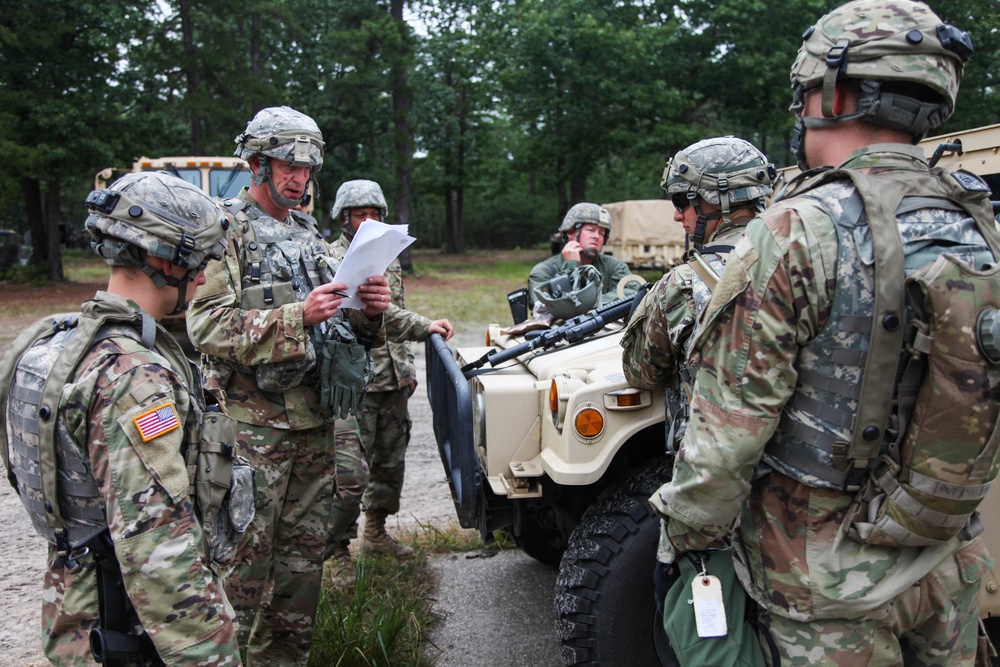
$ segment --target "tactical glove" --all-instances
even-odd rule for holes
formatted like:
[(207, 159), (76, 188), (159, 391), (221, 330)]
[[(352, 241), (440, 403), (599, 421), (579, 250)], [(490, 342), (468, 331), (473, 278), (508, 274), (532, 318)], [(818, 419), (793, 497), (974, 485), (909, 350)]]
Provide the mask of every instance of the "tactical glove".
[(364, 395), (367, 382), (368, 355), (366, 350), (346, 323), (338, 323), (332, 326), (323, 347), (320, 382), (321, 386), (321, 406), (323, 410), (340, 419), (346, 418), (357, 410)]

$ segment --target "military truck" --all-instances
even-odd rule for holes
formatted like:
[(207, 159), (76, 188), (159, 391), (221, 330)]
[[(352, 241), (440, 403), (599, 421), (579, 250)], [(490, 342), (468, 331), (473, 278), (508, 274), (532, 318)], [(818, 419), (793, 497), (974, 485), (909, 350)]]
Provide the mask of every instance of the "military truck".
[[(528, 555), (560, 569), (555, 592), (556, 630), (567, 665), (666, 665), (652, 593), (652, 572), (660, 524), (646, 499), (669, 477), (671, 462), (665, 455), (664, 393), (630, 387), (622, 373), (620, 340), (624, 326), (616, 317), (602, 316), (598, 322), (570, 324), (575, 331), (554, 340), (540, 340), (549, 332), (517, 334), (498, 324), (489, 325), (485, 346), (453, 350), (436, 334), (427, 343), (427, 384), (437, 442), (461, 526), (478, 528), (487, 543), (497, 530), (507, 533)], [(939, 164), (968, 169), (986, 177), (1000, 200), (1000, 125), (925, 140), (922, 145), (930, 158), (942, 143), (950, 147), (939, 153)], [(993, 570), (983, 581), (983, 615), (991, 618), (1000, 615), (1000, 570)], [(1000, 512), (984, 512), (993, 554), (1000, 552)], [(986, 501), (992, 507), (1000, 507), (1000, 484)]]

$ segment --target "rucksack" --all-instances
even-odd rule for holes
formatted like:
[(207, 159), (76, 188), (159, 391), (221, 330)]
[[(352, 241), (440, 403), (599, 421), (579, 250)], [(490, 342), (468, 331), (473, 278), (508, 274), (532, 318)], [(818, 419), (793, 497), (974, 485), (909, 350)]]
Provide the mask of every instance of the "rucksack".
[[(859, 490), (846, 522), (850, 536), (861, 542), (891, 546), (922, 546), (940, 544), (956, 536), (969, 540), (984, 530), (976, 511), (997, 475), (1000, 440), (1000, 341), (992, 341), (989, 325), (1000, 312), (1000, 240), (988, 196), (989, 187), (973, 174), (933, 169), (930, 176), (901, 171), (870, 175), (853, 170), (830, 171), (793, 193), (797, 196), (835, 179), (851, 179), (864, 204), (874, 249), (875, 303), (850, 444), (833, 452), (834, 471), (805, 470), (823, 480), (840, 480), (841, 488)], [(937, 208), (960, 210), (972, 217), (989, 261), (973, 267), (937, 242), (904, 257), (901, 237), (895, 223), (898, 214)], [(905, 262), (918, 266), (902, 280)]]

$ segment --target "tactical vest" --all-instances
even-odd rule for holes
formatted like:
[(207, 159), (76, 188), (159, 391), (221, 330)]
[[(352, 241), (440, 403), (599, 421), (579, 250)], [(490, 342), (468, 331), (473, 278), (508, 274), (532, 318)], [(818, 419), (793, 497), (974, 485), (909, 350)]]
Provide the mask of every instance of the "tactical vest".
[[(53, 315), (38, 322), (15, 341), (0, 367), (0, 402), (8, 423), (0, 432), (0, 450), (10, 482), (18, 492), (36, 530), (65, 556), (107, 526), (106, 506), (90, 467), (87, 444), (73, 441), (60, 405), (63, 388), (72, 379), (84, 357), (101, 341), (114, 338), (133, 340), (163, 356), (191, 392), (190, 409), (185, 418), (183, 451), (189, 475), (189, 491), (203, 527), (208, 553), (218, 562), (230, 561), (241, 535), (253, 517), (254, 481), (251, 467), (234, 461), (235, 423), (213, 404), (206, 407), (198, 372), (187, 359), (178, 344), (146, 313), (126, 313), (98, 302), (96, 308), (86, 303), (84, 313)], [(85, 412), (88, 406), (71, 406)]]
[[(274, 219), (243, 199), (233, 198), (223, 204), (232, 215), (243, 242), (244, 255), (242, 268), (240, 308), (246, 310), (270, 310), (290, 303), (304, 302), (314, 287), (333, 281), (335, 267), (328, 266), (321, 256), (330, 256), (319, 230), (311, 219), (291, 211), (291, 224)], [(317, 351), (322, 349), (326, 326), (314, 326), (309, 333), (312, 343), (303, 359), (256, 366), (234, 365), (237, 371), (255, 375), (258, 386), (265, 391), (280, 392), (291, 390), (302, 384), (318, 386)], [(343, 321), (339, 312), (334, 317), (334, 322)]]
[[(765, 447), (764, 462), (806, 485), (858, 493), (852, 514), (844, 523), (850, 535), (861, 542), (894, 546), (938, 545), (956, 535), (969, 539), (982, 530), (974, 512), (996, 474), (1000, 395), (997, 371), (982, 354), (976, 339), (976, 319), (983, 311), (1000, 307), (1000, 242), (984, 183), (971, 174), (934, 169), (929, 173), (895, 170), (872, 176), (852, 170), (830, 171), (807, 182), (793, 196), (816, 199), (832, 217), (838, 238), (837, 284), (828, 324), (797, 358), (798, 384), (782, 414), (776, 434)], [(851, 179), (855, 188), (846, 190), (843, 179)]]

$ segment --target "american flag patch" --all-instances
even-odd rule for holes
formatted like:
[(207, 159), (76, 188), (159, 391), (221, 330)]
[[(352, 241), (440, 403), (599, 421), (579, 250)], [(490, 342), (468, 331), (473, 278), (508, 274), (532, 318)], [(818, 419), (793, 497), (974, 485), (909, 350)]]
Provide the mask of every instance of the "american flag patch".
[(173, 403), (168, 403), (146, 412), (134, 418), (134, 422), (143, 441), (146, 442), (179, 427), (180, 425)]

